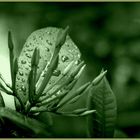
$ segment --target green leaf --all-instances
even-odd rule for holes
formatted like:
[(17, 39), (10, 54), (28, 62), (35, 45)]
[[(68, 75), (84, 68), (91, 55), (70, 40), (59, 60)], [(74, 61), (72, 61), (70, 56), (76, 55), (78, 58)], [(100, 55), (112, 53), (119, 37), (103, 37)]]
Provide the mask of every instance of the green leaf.
[(112, 90), (111, 89), (109, 84), (106, 78), (105, 77), (95, 86), (91, 87), (91, 89), (88, 95), (87, 104), (87, 106), (89, 110), (94, 109), (96, 110), (96, 112), (92, 114), (87, 117), (88, 131), (88, 136), (91, 137), (97, 137), (102, 138), (100, 137), (105, 138), (113, 137), (114, 133), (114, 129), (116, 118), (116, 108), (117, 110), (116, 104), (116, 100)]
[(30, 133), (33, 137), (51, 137), (51, 134), (48, 132), (49, 128), (47, 126), (40, 122), (32, 118), (30, 118), (19, 113), (11, 109), (2, 107), (0, 109), (0, 117), (8, 119), (10, 121), (23, 130), (24, 133), (25, 131), (24, 135), (26, 132), (29, 136)]

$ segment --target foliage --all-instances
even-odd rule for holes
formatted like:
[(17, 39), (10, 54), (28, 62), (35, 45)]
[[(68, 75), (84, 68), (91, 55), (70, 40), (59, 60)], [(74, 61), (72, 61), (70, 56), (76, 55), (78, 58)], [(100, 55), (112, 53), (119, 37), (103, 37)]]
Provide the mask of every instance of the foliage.
[[(85, 83), (85, 84), (75, 89), (74, 88), (80, 77), (83, 73), (85, 66), (84, 61), (82, 61), (80, 57), (81, 55), (79, 50), (67, 34), (68, 34), (68, 26), (64, 29), (52, 28), (47, 28), (41, 29), (36, 31), (31, 34), (24, 45), (19, 57), (15, 57), (14, 52), (14, 45), (12, 37), (11, 32), (8, 33), (8, 41), (12, 86), (6, 83), (2, 75), (0, 78), (0, 89), (6, 93), (11, 95), (15, 97), (15, 102), (16, 110), (8, 109), (10, 108), (5, 107), (4, 102), (2, 96), (0, 96), (1, 101), (0, 114), (1, 122), (3, 126), (1, 131), (6, 131), (10, 137), (55, 137), (54, 127), (54, 122), (53, 115), (78, 118), (86, 118), (86, 132), (85, 130), (86, 137), (114, 137), (114, 130), (116, 115), (116, 104), (115, 97), (105, 77), (106, 71), (102, 71), (93, 81)], [(38, 117), (42, 112), (46, 112), (50, 114), (50, 119), (46, 114), (47, 123), (43, 123)], [(83, 99), (88, 103), (83, 105), (86, 107), (77, 107), (76, 103), (81, 100), (83, 95), (87, 97)], [(71, 104), (75, 105), (75, 109), (70, 107)], [(68, 108), (67, 111), (63, 110), (65, 106)], [(67, 134), (66, 137), (70, 137)]]

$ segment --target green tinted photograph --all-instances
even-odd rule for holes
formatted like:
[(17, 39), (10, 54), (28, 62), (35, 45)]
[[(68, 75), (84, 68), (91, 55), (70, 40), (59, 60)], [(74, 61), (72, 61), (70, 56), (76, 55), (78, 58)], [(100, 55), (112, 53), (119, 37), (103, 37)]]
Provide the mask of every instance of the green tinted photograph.
[(122, 2), (35, 2), (0, 2), (0, 138), (140, 138), (140, 2), (135, 2), (126, 3)]

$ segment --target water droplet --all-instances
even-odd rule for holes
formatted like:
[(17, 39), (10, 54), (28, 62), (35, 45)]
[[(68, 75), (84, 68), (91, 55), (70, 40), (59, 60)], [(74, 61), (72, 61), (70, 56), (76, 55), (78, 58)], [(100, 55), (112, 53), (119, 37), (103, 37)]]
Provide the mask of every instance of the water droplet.
[(68, 48), (70, 46), (69, 43), (66, 42), (65, 44)]
[(51, 98), (55, 98), (56, 96), (57, 95), (52, 95)]
[(42, 77), (45, 77), (46, 73), (46, 71), (44, 71), (42, 75)]
[(78, 58), (80, 58), (80, 54), (78, 54)]
[(46, 33), (49, 35), (51, 35), (51, 32), (47, 31)]
[(27, 51), (34, 51), (32, 50), (34, 49), (31, 48), (27, 49)]
[(19, 93), (20, 92), (23, 90), (19, 89)]
[(53, 75), (55, 76), (59, 76), (61, 73), (61, 71), (59, 70), (54, 70)]
[(75, 61), (76, 66), (77, 65), (82, 61), (79, 59)]
[(35, 38), (37, 37), (33, 36), (33, 40), (37, 39)]
[(59, 95), (61, 93), (60, 89), (56, 94), (57, 95)]
[(42, 40), (43, 40), (43, 37), (41, 36), (38, 37)]
[(27, 49), (28, 47), (30, 46), (26, 44)]
[(18, 80), (20, 80), (20, 77), (17, 77)]
[(63, 56), (61, 57), (62, 61), (63, 62), (67, 61), (69, 59), (68, 56)]
[(48, 51), (49, 53), (50, 49), (46, 47), (46, 51)]
[(23, 76), (23, 72), (21, 71), (19, 71), (19, 75), (22, 76)]
[(51, 46), (52, 46), (52, 42), (51, 44), (50, 40), (46, 40), (47, 43)]
[(46, 96), (47, 93), (46, 92), (42, 94), (42, 96)]
[(31, 58), (31, 55), (28, 53), (24, 54), (29, 58)]
[(25, 79), (22, 78), (22, 82), (25, 82)]
[(26, 87), (23, 85), (22, 84), (21, 90), (24, 92), (26, 92)]
[(27, 67), (24, 69), (29, 70), (29, 68)]
[(23, 64), (26, 64), (26, 61), (25, 60), (21, 60), (22, 65)]
[(46, 58), (45, 60), (46, 64), (48, 60)]

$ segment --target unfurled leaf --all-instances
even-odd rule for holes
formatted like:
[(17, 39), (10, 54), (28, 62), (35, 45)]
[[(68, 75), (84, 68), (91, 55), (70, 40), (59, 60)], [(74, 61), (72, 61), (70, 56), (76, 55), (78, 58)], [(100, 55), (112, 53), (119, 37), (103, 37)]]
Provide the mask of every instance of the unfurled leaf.
[(87, 106), (89, 110), (95, 109), (96, 111), (96, 112), (92, 114), (87, 117), (88, 131), (88, 136), (91, 137), (102, 138), (109, 137), (113, 137), (114, 133), (114, 129), (116, 118), (116, 100), (113, 92), (112, 91), (106, 78), (104, 77), (97, 85), (92, 87), (89, 93), (87, 102)]
[(47, 124), (45, 125), (42, 123), (36, 120), (23, 115), (11, 109), (7, 108), (5, 108), (1, 107), (0, 110), (0, 117), (8, 119), (10, 121), (23, 130), (23, 132), (27, 133), (28, 135), (31, 134), (31, 136), (36, 137), (51, 137), (51, 134), (48, 132), (49, 128), (48, 129)]

